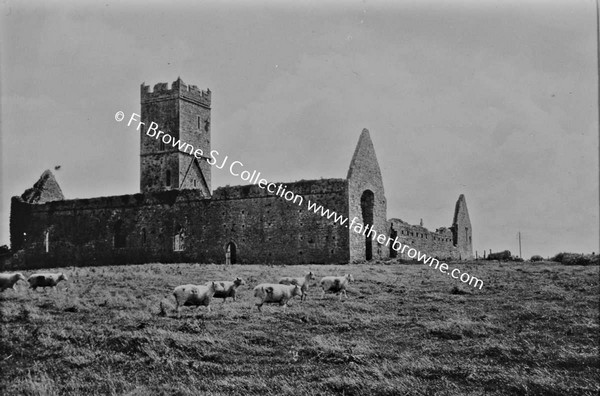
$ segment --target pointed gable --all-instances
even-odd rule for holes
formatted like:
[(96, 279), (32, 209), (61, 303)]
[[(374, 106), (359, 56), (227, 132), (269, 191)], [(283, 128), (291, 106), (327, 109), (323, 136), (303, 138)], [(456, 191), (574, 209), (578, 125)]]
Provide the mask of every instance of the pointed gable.
[[(368, 225), (379, 234), (386, 235), (388, 231), (387, 216), (387, 207), (382, 177), (374, 147), (368, 129), (363, 129), (350, 164), (347, 177), (348, 187), (348, 197), (349, 217), (352, 221), (355, 217), (358, 222), (364, 225)], [(376, 242), (371, 241), (363, 235), (350, 230), (349, 234), (350, 244), (350, 257), (352, 261), (368, 260), (372, 258), (385, 258), (389, 256), (389, 249)]]
[(375, 177), (380, 180), (381, 178), (381, 173), (369, 131), (365, 128), (363, 129), (356, 147), (348, 170), (347, 179), (351, 179), (356, 172), (364, 169), (369, 171)]
[(458, 199), (455, 206), (455, 210), (453, 220), (453, 225), (456, 225), (460, 221), (467, 223), (470, 227), (470, 221), (468, 212), (466, 204), (466, 200), (464, 194), (461, 194)]
[(64, 200), (64, 195), (53, 174), (50, 170), (45, 170), (42, 174), (39, 180), (35, 183), (33, 187), (26, 190), (21, 197), (26, 203), (39, 203), (39, 204), (52, 201)]
[(466, 202), (465, 196), (461, 193), (456, 203), (452, 228), (454, 244), (459, 250), (461, 259), (469, 259), (473, 257), (472, 240), (472, 228)]

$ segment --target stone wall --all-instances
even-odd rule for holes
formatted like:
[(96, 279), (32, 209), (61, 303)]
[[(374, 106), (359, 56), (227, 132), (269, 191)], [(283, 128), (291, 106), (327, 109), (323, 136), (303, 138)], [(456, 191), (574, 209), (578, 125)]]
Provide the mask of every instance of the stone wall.
[[(453, 234), (451, 230), (445, 227), (439, 228), (434, 232), (420, 225), (411, 225), (399, 219), (394, 218), (389, 221), (391, 232), (395, 232), (400, 242), (418, 250), (430, 256), (440, 259), (459, 259), (460, 253), (458, 248), (453, 245)], [(402, 254), (398, 253), (397, 257), (408, 260), (411, 260), (406, 254), (407, 250)]]
[[(456, 202), (453, 220), (453, 224), (450, 228), (442, 227), (438, 228), (434, 233), (421, 225), (411, 225), (399, 219), (391, 219), (389, 223), (390, 234), (398, 235), (398, 239), (402, 244), (406, 244), (428, 255), (442, 259), (464, 260), (473, 258), (472, 241), (472, 230), (465, 198), (462, 193)], [(398, 258), (409, 259), (405, 250), (404, 254), (396, 254)], [(396, 253), (392, 251), (391, 254), (395, 258)]]
[[(13, 246), (23, 250), (15, 264), (23, 268), (35, 268), (61, 266), (106, 265), (152, 262), (186, 262), (225, 263), (225, 248), (230, 241), (236, 245), (236, 263), (268, 263), (287, 264), (310, 263), (344, 263), (349, 261), (348, 230), (319, 215), (307, 211), (306, 204), (300, 206), (277, 196), (267, 194), (265, 190), (253, 185), (217, 188), (212, 199), (205, 199), (199, 190), (179, 190), (87, 199), (55, 201), (44, 204), (27, 204), (19, 197), (14, 197), (11, 215), (11, 236), (25, 235), (22, 241), (15, 241)], [(339, 213), (347, 214), (347, 182), (341, 178), (287, 183), (287, 189)], [(184, 249), (174, 252), (174, 239), (177, 234), (182, 236)]]
[(220, 235), (219, 240), (222, 248), (209, 258), (215, 262), (224, 262), (224, 246), (230, 241), (235, 242), (239, 263), (275, 263), (279, 264), (316, 263), (345, 263), (349, 261), (348, 242), (348, 232), (346, 228), (333, 223), (333, 221), (307, 210), (307, 199), (315, 202), (332, 211), (346, 215), (348, 211), (346, 196), (347, 182), (342, 179), (327, 179), (323, 180), (303, 181), (291, 183), (276, 183), (285, 185), (287, 190), (303, 197), (303, 205), (287, 201), (281, 197), (271, 195), (256, 185), (217, 188), (214, 192), (212, 202), (219, 212), (212, 212), (213, 217), (207, 220), (207, 232), (212, 235)]

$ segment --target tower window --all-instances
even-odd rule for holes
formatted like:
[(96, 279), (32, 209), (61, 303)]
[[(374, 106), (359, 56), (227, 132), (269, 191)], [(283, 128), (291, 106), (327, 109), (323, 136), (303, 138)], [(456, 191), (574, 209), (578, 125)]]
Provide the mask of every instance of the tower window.
[(171, 174), (170, 170), (166, 170), (166, 182), (165, 182), (167, 187), (170, 187), (171, 185)]
[(199, 115), (197, 118), (197, 126), (199, 130), (201, 127), (201, 118)]
[(196, 188), (197, 186), (197, 182), (194, 178), (193, 183), (193, 187)]
[(204, 126), (205, 133), (206, 132), (208, 132), (210, 127), (210, 120), (208, 119), (206, 119)]

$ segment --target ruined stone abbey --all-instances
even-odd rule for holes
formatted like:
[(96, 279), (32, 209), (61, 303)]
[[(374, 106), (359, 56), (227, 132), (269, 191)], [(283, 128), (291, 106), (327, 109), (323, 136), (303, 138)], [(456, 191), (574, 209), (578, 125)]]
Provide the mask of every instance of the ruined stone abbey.
[[(248, 263), (298, 264), (303, 263), (344, 263), (396, 257), (396, 251), (333, 221), (289, 202), (254, 185), (211, 188), (211, 167), (206, 158), (199, 159), (145, 135), (145, 128), (154, 122), (173, 137), (189, 143), (207, 153), (211, 152), (211, 92), (201, 90), (178, 79), (170, 87), (165, 83), (156, 84), (151, 92), (147, 85), (141, 85), (141, 115), (140, 176), (140, 194), (80, 199), (65, 199), (52, 173), (46, 170), (37, 183), (21, 195), (12, 197), (10, 219), (11, 245), (16, 265), (23, 267), (45, 267), (159, 262)], [(361, 132), (346, 178), (309, 180), (285, 183), (286, 189), (351, 219), (356, 217), (378, 231), (440, 259), (472, 259), (472, 231), (465, 199), (462, 194), (456, 203), (452, 226), (431, 231), (420, 225), (411, 225), (394, 217), (388, 221), (383, 181), (373, 145), (367, 130)]]

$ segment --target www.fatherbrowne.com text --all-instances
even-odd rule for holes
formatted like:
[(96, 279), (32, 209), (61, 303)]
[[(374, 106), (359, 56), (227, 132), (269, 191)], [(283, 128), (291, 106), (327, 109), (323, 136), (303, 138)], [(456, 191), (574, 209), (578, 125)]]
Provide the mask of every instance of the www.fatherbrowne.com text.
[[(448, 265), (406, 244), (402, 244), (397, 237), (393, 239), (375, 230), (372, 225), (360, 223), (355, 216), (348, 225), (348, 218), (335, 212), (325, 208), (306, 198), (306, 204), (309, 211), (331, 220), (335, 223), (350, 229), (354, 232), (376, 241), (381, 245), (390, 246), (396, 251), (429, 266), (439, 270), (440, 272), (460, 281), (481, 289), (483, 285), (483, 281), (471, 275), (456, 268), (450, 269)], [(243, 164), (239, 161), (232, 161), (229, 166), (229, 172), (233, 175), (262, 189), (266, 189), (268, 193), (276, 195), (300, 206), (305, 204), (304, 197), (286, 189), (286, 185), (272, 183), (261, 177), (261, 173), (255, 170), (251, 172), (245, 169)], [(157, 123), (151, 122), (148, 126), (145, 134), (151, 138), (159, 139), (166, 145), (171, 145), (181, 151), (194, 156), (200, 160), (205, 160), (208, 164), (222, 170), (228, 162), (228, 155), (220, 161), (218, 150), (211, 150), (207, 157), (201, 149), (175, 138), (169, 134), (159, 130)], [(140, 115), (132, 113), (127, 126), (137, 122), (136, 130), (145, 125), (140, 119)], [(120, 111), (115, 114), (115, 120), (121, 122), (124, 118), (124, 113)]]

